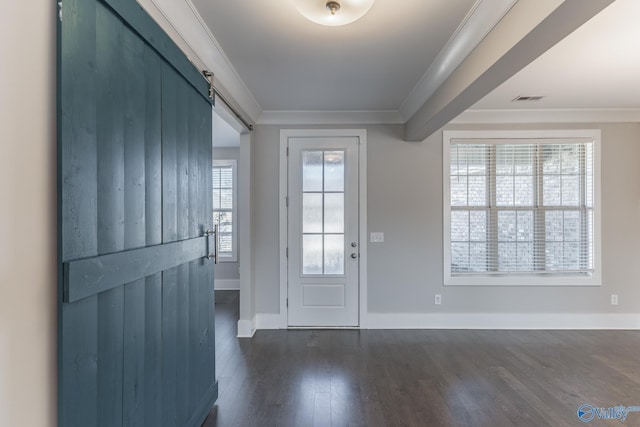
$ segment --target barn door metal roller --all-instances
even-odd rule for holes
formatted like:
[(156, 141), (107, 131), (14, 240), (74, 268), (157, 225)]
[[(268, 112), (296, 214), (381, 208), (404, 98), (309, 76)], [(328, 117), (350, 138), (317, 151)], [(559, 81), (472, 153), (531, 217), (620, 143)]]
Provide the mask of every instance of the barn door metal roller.
[(238, 119), (249, 131), (253, 131), (254, 127), (234, 108), (230, 102), (214, 85), (214, 73), (207, 70), (203, 70), (202, 73), (209, 83), (209, 98), (212, 102), (216, 98), (220, 99), (233, 113)]

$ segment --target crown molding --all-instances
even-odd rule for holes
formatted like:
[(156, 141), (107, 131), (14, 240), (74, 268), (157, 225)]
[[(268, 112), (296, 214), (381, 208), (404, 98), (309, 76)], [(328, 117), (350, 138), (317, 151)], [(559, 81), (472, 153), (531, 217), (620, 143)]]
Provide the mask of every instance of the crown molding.
[(298, 110), (300, 111), (263, 111), (256, 124), (265, 125), (352, 125), (375, 124), (403, 124), (404, 120), (398, 111), (356, 111), (352, 110), (344, 111)]
[[(190, 58), (194, 65), (213, 72), (217, 88), (233, 101), (236, 107), (246, 114), (251, 121), (256, 122), (262, 113), (262, 109), (242, 80), (230, 61), (191, 1), (187, 0), (138, 0), (140, 4), (150, 12), (149, 8), (154, 8), (162, 17), (166, 23), (157, 22), (162, 26), (168, 23), (172, 30), (169, 35), (173, 37), (176, 44), (184, 50), (185, 45), (197, 58)], [(158, 21), (158, 14), (150, 13), (152, 17)], [(180, 40), (175, 40), (176, 35)]]
[(518, 0), (477, 0), (458, 27), (454, 32), (435, 59), (401, 105), (399, 110), (406, 123), (424, 104), (453, 72), (467, 57), (506, 14)]
[(450, 122), (452, 124), (497, 124), (520, 123), (588, 123), (592, 122), (611, 123), (640, 122), (640, 109), (497, 109), (493, 110), (468, 110), (462, 113)]
[[(499, 124), (522, 123), (609, 123), (640, 122), (640, 109), (494, 109), (492, 110), (467, 110), (451, 121), (450, 124)], [(256, 123), (262, 125), (348, 125), (402, 124), (406, 123), (399, 111), (324, 111), (263, 111)]]

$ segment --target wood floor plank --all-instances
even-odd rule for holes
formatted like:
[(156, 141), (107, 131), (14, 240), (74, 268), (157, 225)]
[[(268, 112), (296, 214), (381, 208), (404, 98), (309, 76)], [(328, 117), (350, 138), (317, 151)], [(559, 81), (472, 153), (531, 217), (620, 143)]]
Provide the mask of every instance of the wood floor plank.
[[(640, 369), (636, 355), (640, 353), (640, 331), (471, 331), (437, 330), (394, 331), (364, 330), (360, 331), (324, 330), (258, 331), (252, 339), (235, 339), (238, 310), (237, 291), (216, 291), (216, 357), (220, 390), (219, 399), (203, 426), (376, 426), (551, 426), (556, 427), (584, 425), (577, 417), (578, 406), (585, 404), (606, 408), (617, 405), (640, 406)], [(640, 413), (631, 412), (624, 425), (640, 425)], [(608, 426), (619, 421), (594, 419), (588, 426)]]

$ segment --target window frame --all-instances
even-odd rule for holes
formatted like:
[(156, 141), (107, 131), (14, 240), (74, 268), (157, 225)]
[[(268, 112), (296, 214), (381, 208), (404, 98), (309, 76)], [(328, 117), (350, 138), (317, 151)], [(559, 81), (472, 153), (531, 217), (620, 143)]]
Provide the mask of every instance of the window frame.
[[(443, 285), (448, 286), (464, 286), (468, 285), (479, 286), (601, 286), (601, 175), (600, 170), (601, 164), (601, 131), (597, 129), (580, 129), (578, 130), (499, 130), (477, 131), (443, 131)], [(479, 140), (477, 143), (487, 142), (487, 140), (502, 140), (507, 139), (517, 144), (519, 140), (530, 144), (532, 140), (540, 140), (541, 144), (547, 140), (561, 140), (590, 139), (593, 143), (593, 183), (594, 187), (593, 212), (593, 273), (548, 272), (532, 273), (514, 272), (484, 273), (456, 275), (451, 273), (451, 192), (450, 171), (451, 145), (452, 141), (461, 139), (470, 141)]]
[[(232, 217), (232, 250), (230, 254), (228, 252), (220, 253), (219, 262), (238, 262), (238, 226), (237, 203), (237, 160), (233, 159), (214, 159), (212, 166), (212, 174), (213, 172), (213, 168), (220, 167), (231, 167), (232, 171), (232, 207), (231, 211)], [(230, 209), (214, 209), (212, 204), (212, 216), (216, 211), (221, 212), (226, 212)]]

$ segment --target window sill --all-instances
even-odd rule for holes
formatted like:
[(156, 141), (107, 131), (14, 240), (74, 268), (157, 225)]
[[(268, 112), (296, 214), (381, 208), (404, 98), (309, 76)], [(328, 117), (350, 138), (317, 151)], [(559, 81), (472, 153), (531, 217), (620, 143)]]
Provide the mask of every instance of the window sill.
[(455, 276), (445, 275), (444, 286), (512, 286), (516, 287), (523, 286), (590, 286), (602, 286), (600, 275), (596, 273), (592, 274), (563, 274), (520, 275), (471, 275)]

